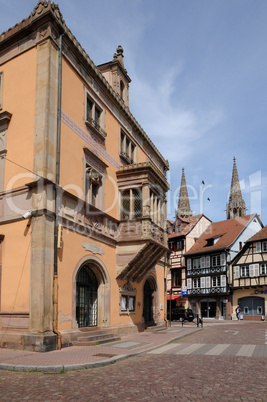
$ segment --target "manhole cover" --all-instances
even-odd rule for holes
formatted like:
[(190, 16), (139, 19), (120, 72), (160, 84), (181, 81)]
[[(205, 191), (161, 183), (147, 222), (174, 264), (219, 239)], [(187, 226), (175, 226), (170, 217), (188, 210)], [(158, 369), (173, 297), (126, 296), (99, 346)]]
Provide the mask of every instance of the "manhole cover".
[(96, 354), (92, 356), (99, 357), (112, 357), (117, 356), (112, 354), (98, 353), (100, 354)]

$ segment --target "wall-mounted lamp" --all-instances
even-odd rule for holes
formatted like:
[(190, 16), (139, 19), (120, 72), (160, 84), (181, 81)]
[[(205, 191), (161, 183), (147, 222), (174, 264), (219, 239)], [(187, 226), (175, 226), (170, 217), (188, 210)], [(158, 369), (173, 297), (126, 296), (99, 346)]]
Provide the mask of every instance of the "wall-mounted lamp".
[(24, 220), (25, 219), (27, 219), (31, 217), (32, 215), (32, 211), (29, 211), (27, 212), (23, 215)]

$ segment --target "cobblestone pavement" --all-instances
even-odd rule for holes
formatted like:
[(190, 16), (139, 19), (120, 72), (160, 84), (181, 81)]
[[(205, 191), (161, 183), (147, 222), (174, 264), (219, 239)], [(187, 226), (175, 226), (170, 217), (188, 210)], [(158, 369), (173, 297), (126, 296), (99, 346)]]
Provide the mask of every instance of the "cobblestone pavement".
[[(162, 352), (154, 353), (146, 353), (112, 364), (114, 365), (73, 372), (61, 373), (14, 372), (0, 371), (0, 394), (1, 401), (11, 400), (48, 401), (64, 400), (81, 401), (162, 401), (175, 399), (181, 401), (267, 401), (267, 357), (214, 355), (180, 354), (174, 354)], [(241, 344), (260, 346), (265, 346), (267, 341), (267, 325), (263, 323), (238, 323), (230, 326), (223, 325), (204, 328), (204, 330), (187, 336), (169, 345), (175, 347), (180, 347), (184, 342), (186, 346), (200, 344), (232, 344), (236, 347)], [(160, 351), (161, 346), (153, 352)]]

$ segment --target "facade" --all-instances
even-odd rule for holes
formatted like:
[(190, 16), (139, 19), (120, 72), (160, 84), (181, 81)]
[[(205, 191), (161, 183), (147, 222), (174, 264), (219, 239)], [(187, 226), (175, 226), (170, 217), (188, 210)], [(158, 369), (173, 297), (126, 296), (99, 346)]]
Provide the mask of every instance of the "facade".
[(267, 311), (267, 225), (249, 239), (247, 241), (242, 249), (233, 261), (233, 310), (235, 311), (236, 305), (240, 305), (242, 318), (252, 320), (262, 320), (266, 319)]
[(236, 255), (250, 237), (261, 229), (262, 225), (258, 216), (255, 214), (237, 218), (231, 219), (211, 224), (190, 250), (186, 253), (187, 275), (187, 290), (190, 306), (202, 318), (207, 318), (228, 319), (232, 318), (232, 308), (233, 304), (232, 291), (233, 279), (231, 274), (232, 270), (232, 262)]
[(143, 329), (148, 325), (164, 322), (165, 278), (163, 257), (167, 251), (166, 216), (166, 193), (168, 189), (166, 178), (168, 164), (129, 111), (129, 89), (130, 79), (124, 67), (122, 46), (118, 48), (111, 62), (96, 66), (67, 27), (57, 5), (49, 1), (39, 1), (30, 16), (0, 36), (0, 293), (0, 345), (17, 347), (39, 351), (51, 350), (72, 344), (79, 337), (81, 329), (96, 327), (119, 333)]
[(184, 253), (185, 253), (192, 247), (196, 240), (207, 228), (211, 222), (205, 215), (201, 214), (194, 216), (190, 208), (189, 200), (184, 170), (182, 168), (182, 174), (180, 190), (178, 204), (178, 208), (176, 212), (176, 217), (175, 221), (167, 221), (168, 240), (168, 244), (170, 252), (169, 257), (169, 266), (167, 276), (167, 292), (168, 308), (178, 306), (188, 308), (188, 299), (186, 293), (186, 269)]
[(246, 207), (241, 192), (235, 158), (234, 157), (231, 185), (229, 198), (226, 214), (227, 219), (224, 221), (212, 223), (186, 254), (187, 278), (187, 290), (190, 306), (202, 318), (230, 319), (234, 317), (233, 312), (233, 307), (236, 301), (233, 295), (234, 288), (232, 271), (233, 261), (248, 239), (259, 231), (262, 227), (261, 221), (257, 214), (251, 215), (246, 215)]

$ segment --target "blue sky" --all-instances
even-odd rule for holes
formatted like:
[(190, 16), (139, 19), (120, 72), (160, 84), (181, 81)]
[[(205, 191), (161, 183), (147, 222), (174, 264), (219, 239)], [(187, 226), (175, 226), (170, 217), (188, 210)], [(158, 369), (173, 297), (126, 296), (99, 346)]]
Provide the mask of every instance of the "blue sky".
[[(174, 218), (182, 171), (184, 167), (189, 191), (191, 207), (195, 214), (203, 213), (213, 221), (225, 220), (225, 210), (230, 187), (233, 161), (235, 155), (244, 199), (249, 213), (257, 213), (262, 216), (263, 225), (267, 224), (267, 174), (266, 159), (267, 137), (267, 4), (266, 0), (104, 0), (58, 0), (59, 7), (68, 26), (94, 62), (100, 64), (111, 60), (119, 44), (123, 46), (125, 66), (132, 80), (130, 87), (130, 110), (170, 164), (169, 181), (171, 185), (171, 191), (168, 196), (168, 219)], [(37, 0), (0, 0), (0, 32), (4, 31), (29, 15), (37, 3)], [(206, 186), (200, 184), (203, 179)]]

